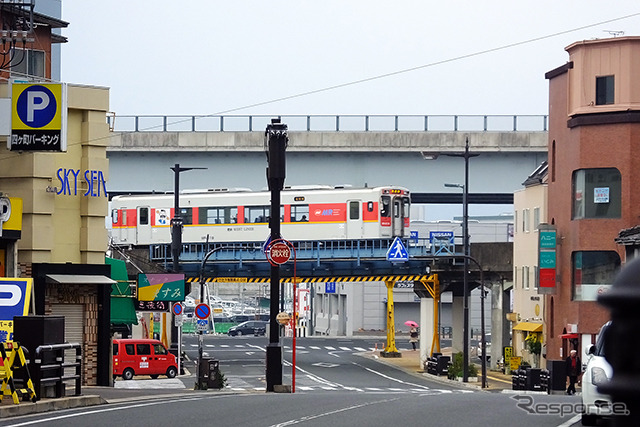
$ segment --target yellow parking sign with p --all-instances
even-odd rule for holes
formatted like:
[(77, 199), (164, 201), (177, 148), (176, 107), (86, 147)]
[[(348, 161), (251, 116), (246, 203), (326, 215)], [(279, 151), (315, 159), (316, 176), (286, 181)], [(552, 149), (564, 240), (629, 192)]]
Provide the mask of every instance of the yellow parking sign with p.
[(11, 123), (11, 137), (8, 145), (11, 150), (32, 151), (47, 150), (64, 151), (66, 147), (66, 137), (65, 133), (66, 111), (65, 84), (31, 83), (13, 83), (11, 87), (12, 100)]

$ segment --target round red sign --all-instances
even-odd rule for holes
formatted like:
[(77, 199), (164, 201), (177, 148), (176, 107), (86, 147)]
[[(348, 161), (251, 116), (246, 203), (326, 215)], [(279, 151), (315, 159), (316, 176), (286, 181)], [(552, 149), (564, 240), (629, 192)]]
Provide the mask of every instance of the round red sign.
[(291, 257), (291, 251), (289, 247), (286, 243), (282, 242), (276, 242), (269, 247), (268, 253), (269, 259), (274, 263), (279, 264), (283, 264), (289, 261)]

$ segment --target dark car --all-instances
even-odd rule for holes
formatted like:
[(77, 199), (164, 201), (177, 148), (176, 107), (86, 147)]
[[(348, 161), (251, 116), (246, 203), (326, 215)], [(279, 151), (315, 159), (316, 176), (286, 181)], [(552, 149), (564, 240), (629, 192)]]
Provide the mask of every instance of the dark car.
[(246, 321), (230, 328), (228, 331), (228, 336), (255, 335), (266, 335), (267, 322), (261, 321)]

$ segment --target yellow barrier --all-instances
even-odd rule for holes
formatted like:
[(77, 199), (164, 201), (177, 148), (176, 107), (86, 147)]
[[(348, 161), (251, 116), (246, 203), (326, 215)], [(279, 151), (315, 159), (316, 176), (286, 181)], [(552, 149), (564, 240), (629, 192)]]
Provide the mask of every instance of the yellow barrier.
[[(36, 396), (34, 388), (27, 365), (23, 349), (16, 341), (12, 343), (4, 344), (0, 345), (0, 351), (2, 359), (2, 366), (0, 366), (0, 379), (2, 379), (2, 385), (0, 388), (0, 397), (4, 398), (5, 395), (11, 395), (14, 404), (19, 404), (20, 400), (18, 394), (22, 397), (28, 395), (32, 402), (36, 402)], [(27, 388), (23, 388), (17, 389), (14, 380), (14, 372), (19, 369), (24, 369), (25, 373), (24, 376)], [(7, 355), (7, 350), (10, 350), (9, 355)], [(5, 350), (5, 344), (7, 347)]]

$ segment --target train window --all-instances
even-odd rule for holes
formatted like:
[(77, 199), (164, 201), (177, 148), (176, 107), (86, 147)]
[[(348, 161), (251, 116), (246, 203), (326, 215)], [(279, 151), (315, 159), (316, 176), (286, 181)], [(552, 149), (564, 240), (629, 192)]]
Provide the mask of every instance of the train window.
[(394, 201), (394, 218), (398, 218), (401, 217), (401, 213), (400, 210), (401, 206), (399, 201), (395, 200), (397, 201)]
[(205, 207), (199, 209), (199, 224), (222, 224), (237, 223), (238, 209), (237, 207)]
[(141, 225), (149, 225), (149, 208), (147, 207), (140, 207), (138, 210), (139, 215), (139, 219), (138, 224)]
[(254, 223), (264, 223), (268, 221), (270, 214), (270, 206), (251, 206), (249, 207), (245, 207), (245, 222)]
[(117, 209), (113, 209), (112, 212), (112, 219), (111, 219), (114, 224), (118, 223), (118, 211)]
[(237, 223), (238, 221), (238, 208), (236, 207), (228, 207), (230, 208), (225, 208), (225, 222), (228, 223)]
[(223, 223), (224, 219), (224, 208), (205, 208), (199, 210), (200, 222), (202, 224), (219, 224)]
[(369, 212), (373, 212), (374, 208), (374, 202), (370, 201), (367, 204), (367, 211)]
[(390, 197), (388, 196), (382, 196), (381, 198), (382, 202), (381, 211), (381, 217), (390, 217)]
[(406, 199), (403, 199), (403, 217), (405, 218), (409, 218), (410, 214), (410, 202), (408, 198), (404, 198)]
[(180, 217), (181, 215), (183, 225), (189, 225), (193, 224), (192, 215), (192, 208), (180, 208)]
[(291, 215), (290, 222), (307, 222), (309, 218), (309, 205), (291, 205)]
[(349, 204), (350, 219), (352, 220), (356, 220), (360, 218), (359, 212), (359, 208), (360, 204), (358, 201), (350, 201)]

